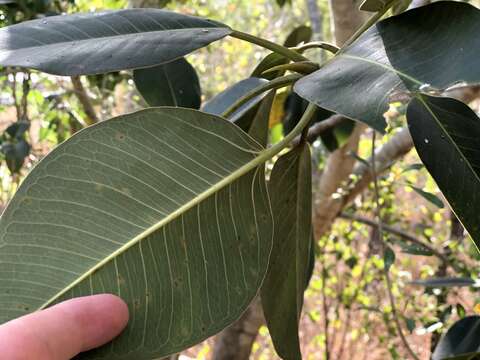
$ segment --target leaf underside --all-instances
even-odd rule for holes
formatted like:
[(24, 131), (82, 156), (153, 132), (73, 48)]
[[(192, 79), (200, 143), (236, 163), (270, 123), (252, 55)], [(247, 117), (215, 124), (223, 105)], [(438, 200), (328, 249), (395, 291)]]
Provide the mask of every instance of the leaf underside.
[(430, 173), (455, 213), (473, 239), (476, 245), (480, 248), (480, 195), (480, 141), (480, 119), (468, 106), (458, 100), (424, 95), (419, 95), (410, 102), (407, 111), (407, 120), (416, 150), (429, 173)]
[(284, 359), (301, 359), (301, 355), (298, 334), (298, 325), (303, 304), (303, 295), (309, 275), (312, 230), (311, 215), (311, 168), (310, 151), (307, 144), (303, 144), (278, 159), (272, 171), (269, 186), (274, 214), (275, 230), (274, 245), (267, 275), (261, 289), (262, 306), (273, 343), (279, 356)]
[(480, 68), (478, 64), (478, 54), (480, 50), (480, 39), (477, 35), (477, 30), (480, 26), (480, 11), (473, 6), (465, 3), (449, 1), (439, 1), (423, 7), (417, 8), (379, 22), (365, 33), (351, 45), (346, 48), (319, 70), (301, 79), (295, 84), (294, 89), (300, 96), (322, 107), (356, 120), (361, 121), (378, 130), (383, 132), (386, 126), (383, 115), (388, 109), (388, 104), (396, 96), (423, 88), (432, 88), (442, 89), (457, 82), (480, 83)]
[(122, 10), (48, 17), (43, 19), (28, 21), (0, 29), (0, 66), (18, 66), (35, 69), (57, 75), (67, 75), (96, 74), (121, 70), (148, 67), (172, 61), (225, 36), (231, 33), (231, 29), (224, 25), (213, 21), (157, 9), (128, 9)]
[(272, 243), (272, 218), (262, 165), (237, 178), (234, 173), (257, 156), (261, 146), (235, 126), (218, 117), (192, 110), (179, 108), (153, 108), (112, 119), (83, 130), (55, 149), (32, 170), (5, 211), (0, 221), (0, 323), (69, 298), (105, 292), (118, 295), (127, 302), (130, 313), (130, 321), (126, 330), (110, 344), (82, 355), (80, 359), (152, 359), (180, 351), (218, 332), (238, 318), (256, 295), (267, 269)]

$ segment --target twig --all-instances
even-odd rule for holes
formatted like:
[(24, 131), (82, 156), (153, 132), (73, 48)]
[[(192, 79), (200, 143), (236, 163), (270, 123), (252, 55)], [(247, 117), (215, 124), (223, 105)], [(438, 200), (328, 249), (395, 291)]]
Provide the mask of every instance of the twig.
[(229, 35), (232, 37), (255, 44), (270, 50), (281, 55), (290, 60), (295, 62), (302, 61), (309, 61), (309, 59), (303, 56), (294, 50), (290, 49), (278, 44), (262, 38), (250, 34), (235, 30)]
[[(319, 135), (328, 130), (334, 127), (346, 118), (342, 116), (338, 115), (333, 115), (327, 119), (320, 122), (316, 123), (310, 127), (306, 136), (307, 141), (311, 142), (315, 140)], [(292, 142), (292, 146), (296, 146), (300, 143), (301, 137), (296, 137)]]
[(87, 117), (85, 122), (89, 125), (99, 122), (99, 120), (88, 95), (83, 85), (79, 76), (71, 76), (71, 80), (74, 90), (74, 92), (82, 106)]
[(21, 120), (21, 110), (20, 105), (18, 102), (17, 94), (16, 92), (17, 90), (16, 73), (15, 71), (12, 71), (11, 76), (12, 74), (12, 80), (11, 84), (12, 90), (12, 95), (16, 111), (17, 121)]
[(282, 76), (270, 81), (267, 83), (260, 85), (246, 93), (246, 94), (239, 98), (227, 109), (223, 112), (221, 116), (226, 118), (233, 114), (237, 110), (243, 105), (252, 99), (265, 92), (272, 89), (277, 89), (288, 86), (294, 83), (303, 76), (299, 74), (290, 74), (288, 75)]
[(22, 112), (22, 120), (27, 121), (29, 120), (28, 115), (28, 95), (30, 91), (30, 74), (27, 70), (23, 73), (22, 94), (21, 104)]
[(329, 326), (328, 309), (327, 298), (325, 290), (326, 286), (325, 265), (323, 259), (322, 262), (322, 301), (324, 317), (324, 336), (325, 342), (324, 340), (325, 346), (324, 352), (325, 356), (325, 360), (329, 360), (330, 358), (330, 353), (329, 346), (330, 348), (329, 339)]
[(397, 0), (391, 0), (385, 4), (384, 8), (373, 15), (347, 40), (339, 51), (339, 53), (344, 51), (346, 47), (350, 45), (356, 40), (366, 31), (372, 26), (379, 20), (380, 20), (385, 13), (394, 5)]
[[(442, 262), (455, 269), (455, 267), (446, 256), (427, 243), (420, 240), (411, 234), (404, 231), (388, 225), (382, 223), (383, 230), (387, 232), (398, 236), (409, 242), (413, 243), (422, 247), (430, 251), (434, 255), (439, 258)], [(344, 213), (340, 213), (339, 217), (355, 221), (374, 227), (378, 228), (380, 226), (379, 223), (366, 217)]]
[[(392, 315), (400, 338), (405, 348), (410, 355), (414, 360), (420, 360), (417, 356), (413, 351), (410, 346), (403, 332), (397, 312), (396, 308), (395, 301), (392, 290), (392, 286), (389, 273), (389, 268), (384, 267), (385, 278), (387, 287), (387, 291), (391, 307)], [(378, 181), (376, 173), (375, 158), (375, 147), (376, 133), (373, 129), (372, 136), (372, 146), (371, 169), (374, 186), (375, 208), (378, 221), (378, 233), (380, 240), (384, 243), (383, 231), (384, 227), (381, 218), (381, 205), (379, 199), (379, 192)], [(386, 248), (384, 247), (384, 253)]]

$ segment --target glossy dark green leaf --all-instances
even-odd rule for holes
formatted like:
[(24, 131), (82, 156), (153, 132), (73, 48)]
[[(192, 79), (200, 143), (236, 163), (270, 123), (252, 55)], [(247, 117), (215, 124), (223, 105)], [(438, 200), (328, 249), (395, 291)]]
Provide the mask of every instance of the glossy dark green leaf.
[(22, 139), (17, 139), (19, 140), (3, 142), (1, 146), (1, 150), (4, 155), (6, 163), (8, 168), (12, 174), (18, 173), (23, 165), (26, 157), (30, 154), (30, 144), (26, 140)]
[(394, 264), (396, 256), (395, 257), (395, 252), (389, 247), (387, 246), (384, 253), (384, 269), (387, 271), (389, 271), (390, 267)]
[(460, 81), (471, 83), (480, 82), (480, 66), (478, 66), (478, 55), (480, 51), (480, 38), (477, 34), (480, 24), (480, 10), (466, 3), (449, 1), (439, 1), (426, 6), (414, 9), (382, 21), (363, 34), (359, 39), (339, 53), (322, 68), (297, 82), (293, 88), (299, 95), (319, 106), (353, 119), (361, 121), (380, 131), (384, 131), (386, 124), (383, 114), (387, 111), (389, 102), (397, 95), (408, 92), (436, 88), (441, 89)]
[[(240, 98), (245, 95), (250, 91), (261, 85), (266, 84), (268, 80), (260, 78), (250, 77), (239, 82), (229, 87), (215, 96), (202, 106), (202, 111), (216, 115), (221, 115)], [(260, 103), (267, 93), (262, 93), (249, 101), (243, 105), (229, 116), (228, 120), (234, 123), (238, 126), (247, 131), (257, 111), (251, 111)]]
[(154, 67), (134, 70), (133, 77), (136, 87), (147, 103), (151, 106), (175, 106), (188, 108), (199, 109), (201, 104), (201, 92), (199, 80), (196, 71), (183, 57), (178, 60)]
[(456, 322), (440, 340), (432, 356), (432, 360), (469, 360), (478, 359), (480, 354), (480, 316), (468, 316)]
[(78, 132), (47, 155), (27, 176), (0, 219), (0, 323), (70, 298), (105, 292), (120, 296), (129, 306), (130, 320), (125, 331), (110, 344), (83, 354), (79, 359), (126, 360), (150, 360), (176, 353), (215, 334), (239, 318), (256, 296), (266, 273), (272, 245), (273, 221), (261, 156), (263, 148), (239, 128), (219, 117), (184, 108), (163, 107), (146, 109), (99, 123)]
[(456, 305), (456, 310), (457, 314), (460, 318), (464, 318), (466, 314), (466, 311), (462, 304), (458, 303)]
[(263, 100), (260, 105), (249, 129), (248, 132), (249, 135), (263, 146), (266, 147), (268, 143), (269, 127), (269, 119), (272, 106), (275, 96), (275, 92), (273, 89)]
[(313, 33), (311, 28), (307, 26), (303, 25), (294, 29), (287, 37), (284, 43), (284, 46), (289, 47), (294, 47), (302, 43), (306, 43), (310, 41), (312, 37)]
[(432, 176), (456, 215), (479, 247), (480, 243), (480, 196), (476, 196), (480, 193), (480, 129), (480, 119), (466, 104), (454, 99), (420, 95), (411, 101), (407, 110), (407, 118), (410, 131), (416, 149), (427, 170)]
[(408, 186), (418, 194), (424, 198), (426, 200), (434, 205), (439, 208), (444, 208), (444, 206), (443, 202), (440, 198), (433, 194), (424, 190), (409, 184)]
[(458, 278), (447, 277), (443, 278), (433, 278), (422, 280), (415, 280), (410, 283), (417, 285), (428, 287), (455, 287), (472, 286), (476, 284), (474, 280), (470, 278)]
[(157, 9), (128, 9), (122, 10), (48, 17), (43, 19), (28, 21), (0, 29), (0, 66), (21, 66), (59, 75), (97, 74), (125, 69), (130, 69), (154, 66), (174, 60), (225, 36), (232, 31), (227, 26), (213, 21)]
[(17, 121), (12, 124), (5, 129), (5, 131), (11, 138), (15, 138), (18, 139), (23, 138), (23, 137), (26, 132), (30, 127), (30, 122), (26, 121)]
[(269, 187), (274, 215), (275, 230), (274, 245), (270, 259), (269, 269), (261, 289), (262, 304), (269, 331), (275, 348), (279, 356), (284, 359), (301, 359), (298, 332), (298, 325), (303, 303), (303, 295), (308, 276), (312, 238), (311, 210), (312, 206), (311, 171), (311, 162), (308, 144), (303, 144), (281, 157), (275, 164), (270, 178)]

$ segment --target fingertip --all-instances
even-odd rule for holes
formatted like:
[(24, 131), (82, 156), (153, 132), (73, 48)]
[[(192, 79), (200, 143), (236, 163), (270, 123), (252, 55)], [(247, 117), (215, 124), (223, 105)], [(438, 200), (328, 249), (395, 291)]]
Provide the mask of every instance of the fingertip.
[(4, 359), (4, 353), (9, 354), (8, 358), (31, 358), (31, 354), (35, 354), (40, 359), (63, 359), (70, 358), (81, 352), (93, 349), (107, 343), (120, 334), (127, 324), (129, 316), (128, 308), (125, 302), (119, 297), (108, 294), (101, 294), (68, 300), (41, 311), (36, 312), (11, 321), (0, 327), (0, 347), (2, 351), (0, 358)]
[[(101, 294), (70, 300), (77, 310), (76, 316), (84, 331), (84, 342), (82, 352), (103, 345), (119, 335), (126, 326), (129, 318), (129, 312), (127, 304), (119, 297), (111, 294)], [(79, 307), (75, 302), (81, 302), (82, 306)], [(79, 312), (78, 309), (83, 309)]]

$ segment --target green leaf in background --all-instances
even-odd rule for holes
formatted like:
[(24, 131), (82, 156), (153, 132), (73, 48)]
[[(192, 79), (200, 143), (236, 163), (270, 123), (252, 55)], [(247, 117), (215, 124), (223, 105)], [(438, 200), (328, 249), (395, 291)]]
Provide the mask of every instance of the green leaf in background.
[(80, 359), (140, 360), (161, 357), (181, 351), (213, 335), (236, 320), (245, 310), (257, 293), (266, 273), (272, 245), (273, 220), (264, 177), (264, 167), (257, 155), (263, 148), (240, 129), (219, 117), (184, 108), (152, 108), (102, 122), (81, 131), (56, 148), (36, 166), (22, 184), (0, 220), (0, 323), (70, 298), (98, 293), (114, 293), (128, 302), (130, 321), (125, 331), (110, 344), (84, 354)]
[(409, 318), (405, 318), (405, 322), (406, 326), (410, 333), (412, 333), (416, 326), (416, 323), (414, 319)]
[[(202, 106), (202, 111), (216, 115), (221, 115), (237, 101), (238, 99), (259, 86), (266, 84), (268, 80), (261, 78), (250, 77), (234, 84), (216, 95)], [(228, 120), (234, 123), (247, 132), (256, 113), (256, 109), (255, 109), (266, 95), (267, 93), (265, 92), (248, 101), (229, 116)]]
[(122, 10), (49, 17), (25, 22), (0, 29), (0, 66), (18, 66), (35, 69), (57, 75), (70, 75), (93, 74), (154, 66), (174, 60), (229, 34), (232, 30), (227, 26), (213, 21), (157, 9), (128, 9)]
[(298, 325), (303, 304), (303, 295), (308, 278), (309, 266), (311, 262), (312, 229), (311, 216), (312, 205), (311, 172), (311, 162), (308, 144), (303, 144), (278, 159), (273, 168), (269, 184), (270, 193), (274, 215), (275, 229), (274, 245), (267, 275), (261, 289), (262, 304), (269, 331), (275, 348), (279, 356), (284, 359), (301, 359), (298, 332)]
[(5, 133), (11, 138), (14, 138), (19, 139), (24, 138), (24, 136), (27, 131), (30, 127), (30, 122), (28, 121), (16, 121), (5, 129)]
[(414, 255), (427, 256), (432, 256), (433, 252), (429, 249), (422, 246), (418, 244), (409, 244), (404, 242), (400, 242), (400, 245), (403, 253)]
[(0, 150), (4, 154), (6, 163), (8, 168), (12, 174), (18, 173), (22, 167), (24, 163), (25, 159), (30, 153), (31, 146), (26, 140), (22, 139), (18, 139), (18, 140), (2, 142)]
[(269, 119), (272, 106), (275, 96), (275, 90), (271, 90), (268, 94), (263, 100), (257, 111), (257, 112), (248, 131), (248, 134), (259, 143), (266, 148), (268, 143), (269, 127)]
[(30, 127), (30, 123), (27, 121), (17, 121), (6, 128), (0, 139), (0, 151), (3, 155), (8, 168), (11, 174), (19, 173), (25, 161), (25, 158), (30, 154), (31, 146), (26, 140), (25, 135)]
[(440, 198), (433, 194), (429, 192), (423, 190), (410, 184), (406, 185), (409, 187), (426, 200), (439, 208), (444, 208), (444, 206), (443, 202)]
[(154, 67), (134, 70), (133, 75), (133, 79), (138, 90), (149, 106), (175, 106), (188, 108), (199, 109), (201, 104), (201, 90), (198, 76), (194, 68), (183, 57), (172, 62)]
[(461, 278), (463, 277), (457, 278), (446, 277), (444, 278), (433, 278), (422, 280), (415, 280), (411, 282), (411, 284), (423, 286), (428, 287), (455, 287), (472, 286), (476, 284), (474, 280), (470, 278)]
[(387, 246), (384, 253), (384, 269), (387, 271), (389, 271), (390, 267), (394, 264), (396, 256), (395, 257), (395, 252), (389, 247)]
[(417, 171), (421, 170), (425, 167), (424, 164), (420, 163), (416, 163), (409, 165), (402, 170), (402, 174), (412, 171)]
[(478, 359), (480, 352), (480, 338), (478, 335), (480, 331), (480, 316), (468, 316), (456, 322), (440, 340), (432, 356), (432, 360), (469, 360)]
[(460, 318), (464, 318), (466, 315), (466, 311), (462, 304), (458, 303), (456, 305), (456, 310), (457, 314)]
[(480, 193), (480, 119), (466, 104), (454, 99), (420, 95), (411, 101), (407, 109), (407, 120), (415, 147), (422, 161), (442, 192), (454, 212), (479, 247), (480, 241), (480, 197), (476, 195)]
[(383, 132), (386, 126), (383, 114), (387, 111), (389, 103), (396, 95), (434, 88), (441, 89), (460, 81), (471, 83), (480, 82), (480, 66), (478, 66), (478, 55), (480, 51), (480, 37), (476, 35), (480, 25), (480, 11), (468, 3), (439, 1), (426, 6), (414, 9), (382, 21), (371, 28), (352, 44), (341, 51), (322, 68), (298, 81), (293, 88), (299, 95), (321, 107), (365, 123), (374, 128)]

